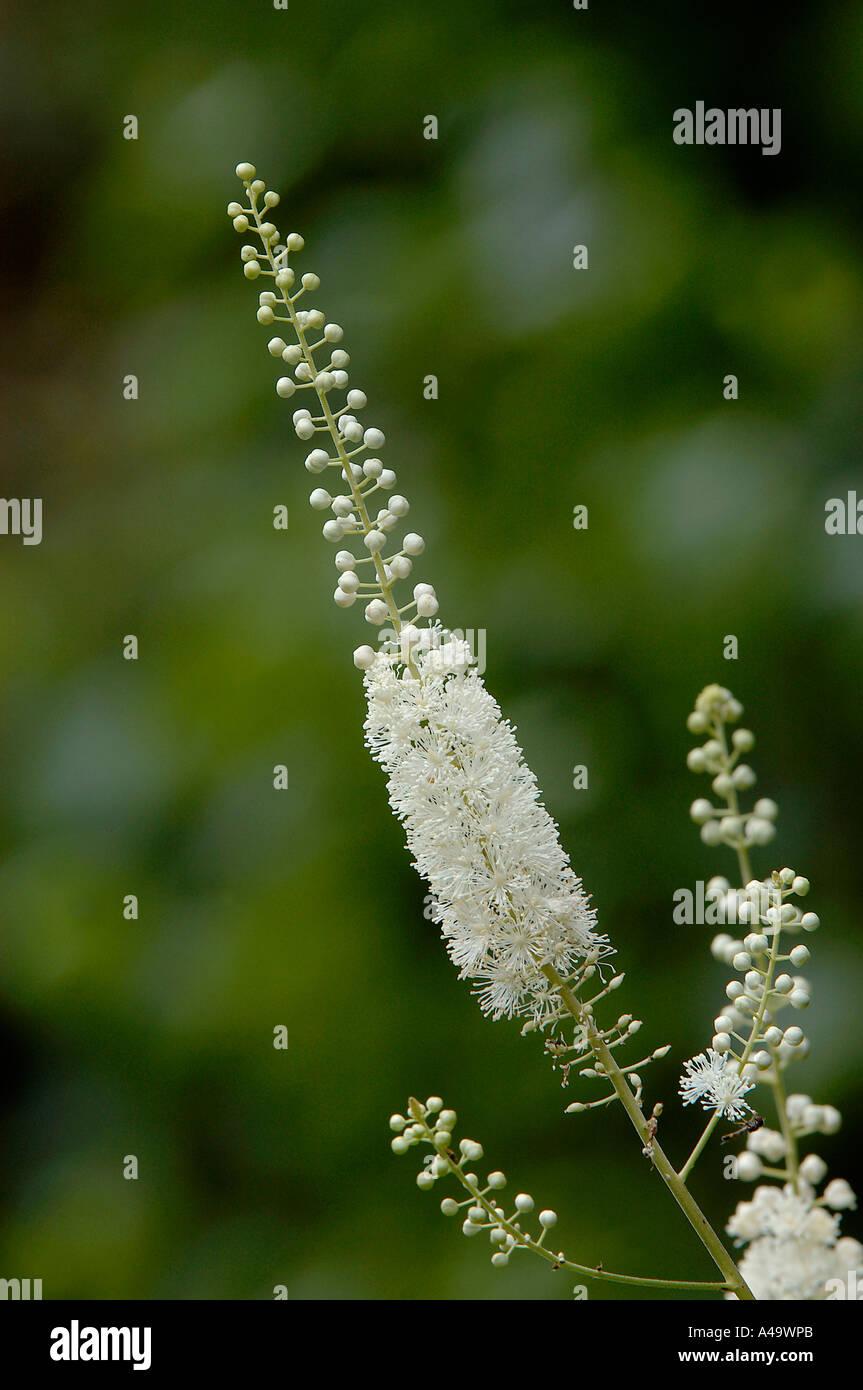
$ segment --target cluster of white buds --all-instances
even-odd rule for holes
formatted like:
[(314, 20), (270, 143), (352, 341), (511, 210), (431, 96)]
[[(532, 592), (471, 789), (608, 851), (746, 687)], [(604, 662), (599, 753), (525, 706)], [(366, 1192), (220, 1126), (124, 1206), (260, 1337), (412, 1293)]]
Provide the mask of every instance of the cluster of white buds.
[(734, 729), (729, 738), (726, 726), (737, 722), (743, 713), (742, 705), (723, 687), (711, 684), (700, 693), (687, 722), (690, 733), (707, 736), (704, 744), (691, 750), (686, 761), (691, 771), (710, 775), (712, 791), (725, 805), (716, 805), (712, 800), (702, 797), (693, 801), (690, 811), (693, 821), (701, 827), (701, 838), (709, 847), (724, 844), (736, 849), (767, 845), (775, 837), (776, 803), (768, 798), (757, 799), (751, 811), (745, 813), (740, 806), (740, 794), (752, 790), (757, 780), (753, 767), (739, 760), (755, 746), (753, 731), (742, 727)]
[[(741, 811), (739, 794), (754, 785), (754, 772), (736, 759), (754, 746), (754, 735), (738, 727), (728, 739), (726, 725), (740, 719), (743, 708), (728, 690), (712, 684), (701, 693), (687, 724), (692, 733), (708, 736), (704, 745), (691, 751), (687, 760), (692, 771), (713, 774), (713, 792), (727, 803), (721, 808), (703, 799), (692, 803), (691, 814), (706, 844), (728, 846), (737, 853), (742, 886), (734, 888), (726, 877), (711, 878), (706, 894), (721, 921), (739, 928), (739, 935), (721, 931), (710, 944), (714, 958), (733, 971), (708, 1051), (686, 1063), (680, 1087), (686, 1105), (699, 1100), (715, 1117), (738, 1121), (751, 1114), (744, 1149), (735, 1156), (735, 1176), (745, 1183), (770, 1178), (785, 1185), (759, 1187), (752, 1202), (740, 1204), (727, 1229), (740, 1242), (751, 1242), (739, 1268), (758, 1298), (824, 1297), (825, 1280), (837, 1276), (850, 1249), (863, 1252), (856, 1242), (839, 1238), (839, 1218), (825, 1211), (839, 1212), (854, 1205), (853, 1193), (843, 1179), (833, 1179), (817, 1199), (813, 1190), (827, 1175), (827, 1164), (816, 1154), (798, 1157), (798, 1141), (812, 1134), (834, 1135), (842, 1123), (839, 1111), (801, 1094), (785, 1095), (783, 1070), (809, 1053), (809, 1041), (799, 1023), (787, 1021), (787, 1010), (800, 1013), (810, 1006), (811, 986), (801, 971), (810, 962), (810, 948), (800, 937), (818, 930), (820, 917), (803, 904), (810, 891), (809, 879), (787, 866), (760, 880), (751, 876), (748, 849), (771, 841), (778, 808), (772, 800), (760, 799), (751, 814)], [(770, 1128), (747, 1098), (759, 1085), (772, 1092), (780, 1127)]]
[[(335, 469), (337, 480), (333, 493), (322, 485), (311, 490), (310, 507), (333, 514), (322, 526), (323, 537), (334, 544), (354, 546), (336, 553), (337, 586), (333, 596), (336, 605), (346, 609), (361, 601), (366, 621), (375, 628), (388, 624), (398, 633), (403, 622), (433, 621), (440, 607), (432, 584), (414, 584), (412, 598), (401, 604), (395, 596), (395, 585), (411, 577), (414, 560), (424, 552), (425, 543), (421, 535), (409, 530), (397, 543), (390, 536), (406, 519), (411, 506), (405, 496), (394, 492), (397, 474), (377, 457), (387, 441), (381, 428), (361, 424), (358, 414), (367, 406), (366, 392), (349, 386), (350, 355), (342, 346), (343, 328), (308, 301), (320, 288), (319, 276), (309, 270), (298, 278), (290, 260), (304, 249), (304, 238), (294, 231), (282, 240), (278, 227), (268, 219), (281, 200), (257, 175), (254, 165), (241, 162), (236, 171), (245, 188), (248, 203), (230, 202), (227, 210), (236, 231), (261, 243), (244, 243), (240, 255), (247, 280), (270, 279), (273, 285), (259, 294), (258, 322), (265, 326), (286, 324), (291, 340), (275, 335), (268, 343), (269, 354), (284, 363), (291, 372), (276, 379), (276, 395), (286, 400), (305, 390), (317, 397), (317, 408), (300, 407), (292, 413), (296, 437), (309, 444), (320, 434), (326, 447), (313, 447), (305, 459), (306, 470), (315, 476)], [(376, 656), (373, 647), (364, 644), (354, 652), (355, 665), (367, 670)]]
[[(736, 973), (726, 986), (726, 1001), (715, 1019), (711, 1050), (688, 1063), (680, 1085), (685, 1104), (699, 1100), (730, 1118), (737, 1118), (738, 1108), (751, 1108), (742, 1098), (757, 1081), (774, 1082), (777, 1073), (791, 1061), (808, 1055), (809, 1042), (799, 1024), (776, 1021), (782, 1010), (790, 1008), (800, 1012), (810, 1006), (811, 988), (805, 977), (789, 971), (806, 965), (810, 958), (809, 949), (802, 941), (782, 951), (781, 933), (812, 932), (820, 925), (816, 913), (804, 911), (791, 899), (808, 895), (810, 882), (787, 867), (775, 872), (769, 880), (750, 880), (743, 889), (732, 889), (726, 879), (714, 879), (706, 886), (713, 897), (724, 898), (725, 918), (750, 928), (740, 940), (724, 932), (714, 937), (711, 948), (714, 957)], [(729, 1098), (740, 1102), (734, 1109), (727, 1104)]]
[[(841, 1113), (834, 1106), (814, 1104), (809, 1096), (795, 1093), (787, 1097), (786, 1112), (789, 1129), (789, 1139), (781, 1131), (762, 1126), (748, 1133), (745, 1150), (737, 1155), (735, 1176), (743, 1182), (754, 1181), (763, 1176), (785, 1176), (785, 1171), (775, 1171), (789, 1160), (791, 1144), (812, 1134), (833, 1135), (841, 1128)], [(799, 1177), (815, 1186), (822, 1181), (827, 1172), (827, 1165), (818, 1155), (810, 1154), (798, 1162)], [(827, 1203), (838, 1210), (849, 1204), (832, 1200), (845, 1188), (844, 1180), (838, 1179), (827, 1186), (832, 1199)]]
[(724, 932), (713, 938), (711, 949), (715, 959), (730, 967), (736, 973), (726, 986), (726, 1002), (714, 1022), (715, 1032), (712, 1043), (717, 1052), (737, 1056), (747, 1047), (748, 1076), (769, 1069), (777, 1058), (781, 1066), (808, 1053), (808, 1042), (799, 1024), (778, 1024), (776, 1015), (788, 1008), (803, 1012), (811, 1002), (811, 986), (804, 976), (792, 973), (810, 961), (809, 947), (801, 941), (782, 951), (779, 933), (817, 930), (820, 921), (814, 912), (802, 910), (791, 898), (808, 894), (809, 882), (787, 867), (775, 872), (769, 880), (751, 880), (743, 890), (727, 890), (736, 900), (728, 909), (749, 931), (739, 940)]
[[(736, 759), (755, 744), (749, 729), (736, 728), (729, 739), (726, 726), (739, 720), (744, 710), (729, 690), (714, 684), (702, 690), (687, 721), (690, 732), (709, 735), (706, 743), (688, 753), (690, 770), (713, 773), (713, 791), (727, 803), (722, 809), (703, 799), (691, 806), (691, 816), (701, 827), (702, 838), (708, 845), (725, 845), (736, 851), (744, 886), (733, 888), (726, 877), (713, 877), (707, 884), (707, 897), (722, 921), (740, 927), (739, 938), (726, 931), (714, 937), (711, 948), (715, 958), (736, 972), (726, 987), (726, 999), (715, 1021), (710, 1056), (723, 1060), (709, 1063), (704, 1053), (687, 1066), (688, 1075), (681, 1077), (681, 1090), (688, 1103), (698, 1098), (709, 1105), (708, 1075), (722, 1071), (720, 1090), (736, 1075), (742, 1085), (775, 1082), (779, 1072), (791, 1061), (807, 1056), (809, 1044), (799, 1023), (782, 1023), (778, 1017), (784, 1009), (805, 1010), (811, 1001), (811, 987), (805, 976), (795, 973), (808, 963), (811, 951), (802, 940), (784, 950), (783, 936), (814, 932), (821, 925), (817, 914), (799, 904), (810, 892), (809, 880), (786, 866), (762, 880), (754, 878), (749, 867), (749, 848), (772, 840), (777, 808), (773, 800), (760, 799), (751, 815), (741, 811), (739, 794), (754, 785), (755, 773)], [(699, 1092), (698, 1076), (704, 1076), (706, 1090)]]
[(787, 1097), (786, 1110), (792, 1134), (798, 1139), (815, 1133), (829, 1135), (837, 1133), (841, 1126), (841, 1114), (834, 1106), (815, 1103), (809, 1095), (794, 1092)]
[[(464, 1137), (455, 1149), (453, 1133), (457, 1120), (456, 1112), (445, 1107), (441, 1097), (431, 1097), (423, 1104), (411, 1097), (408, 1106), (409, 1115), (394, 1114), (390, 1119), (390, 1129), (396, 1133), (391, 1143), (392, 1151), (400, 1156), (419, 1144), (431, 1148), (417, 1176), (417, 1186), (424, 1191), (432, 1190), (441, 1178), (455, 1177), (469, 1195), (459, 1202), (451, 1196), (444, 1197), (439, 1205), (445, 1216), (463, 1216), (462, 1231), (467, 1238), (486, 1232), (492, 1247), (491, 1262), (494, 1267), (506, 1267), (514, 1251), (521, 1249), (544, 1252), (544, 1239), (557, 1223), (558, 1216), (552, 1209), (543, 1209), (533, 1218), (536, 1203), (528, 1193), (518, 1193), (510, 1204), (504, 1205), (500, 1194), (507, 1182), (505, 1174), (498, 1170), (489, 1173), (484, 1182), (467, 1166), (478, 1163), (483, 1157), (482, 1145)], [(526, 1229), (528, 1218), (535, 1219), (539, 1228), (535, 1236)], [(553, 1258), (560, 1263), (566, 1263), (561, 1251)]]

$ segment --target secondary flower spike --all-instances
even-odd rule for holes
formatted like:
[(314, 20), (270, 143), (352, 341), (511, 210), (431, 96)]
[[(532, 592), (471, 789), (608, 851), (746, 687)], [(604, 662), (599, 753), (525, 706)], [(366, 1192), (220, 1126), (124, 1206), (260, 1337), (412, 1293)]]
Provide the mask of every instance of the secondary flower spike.
[[(817, 1153), (801, 1153), (801, 1143), (813, 1135), (834, 1135), (842, 1121), (835, 1107), (815, 1104), (807, 1094), (788, 1093), (784, 1074), (808, 1055), (809, 1041), (798, 1022), (788, 1023), (788, 1013), (799, 1017), (809, 1008), (812, 989), (807, 977), (791, 972), (807, 966), (811, 958), (809, 946), (796, 938), (818, 931), (821, 919), (803, 903), (811, 891), (809, 879), (784, 865), (762, 880), (753, 876), (749, 852), (773, 841), (779, 808), (771, 798), (760, 797), (749, 810), (745, 804), (758, 779), (753, 767), (740, 760), (756, 746), (753, 730), (738, 725), (744, 708), (728, 689), (713, 683), (701, 691), (687, 720), (689, 731), (704, 741), (686, 757), (691, 772), (709, 777), (710, 797), (697, 798), (690, 811), (706, 845), (734, 851), (740, 886), (719, 875), (708, 882), (706, 890), (720, 920), (731, 928), (712, 939), (711, 954), (732, 971), (708, 1051), (686, 1062), (679, 1087), (685, 1104), (700, 1103), (714, 1113), (682, 1172), (687, 1176), (715, 1126), (723, 1119), (748, 1122), (724, 1138), (725, 1142), (747, 1135), (744, 1149), (733, 1155), (730, 1176), (745, 1183), (767, 1178), (783, 1186), (758, 1186), (751, 1201), (740, 1202), (726, 1229), (739, 1245), (747, 1246), (738, 1268), (758, 1300), (821, 1299), (845, 1292), (848, 1270), (859, 1267), (863, 1249), (856, 1240), (841, 1235), (839, 1213), (855, 1206), (855, 1197), (845, 1179), (835, 1178), (816, 1196), (828, 1173), (828, 1163)], [(773, 1107), (778, 1128), (766, 1125), (761, 1111)]]

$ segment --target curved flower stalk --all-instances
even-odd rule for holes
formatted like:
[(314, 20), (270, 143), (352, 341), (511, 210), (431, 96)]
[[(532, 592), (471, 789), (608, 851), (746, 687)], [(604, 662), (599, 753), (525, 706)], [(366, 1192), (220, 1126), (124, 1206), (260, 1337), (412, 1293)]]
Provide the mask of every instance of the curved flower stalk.
[[(445, 1217), (463, 1216), (461, 1231), (467, 1238), (487, 1233), (492, 1249), (491, 1264), (499, 1269), (508, 1265), (513, 1255), (521, 1251), (536, 1254), (556, 1269), (597, 1280), (658, 1289), (729, 1291), (728, 1283), (667, 1280), (615, 1273), (599, 1265), (584, 1265), (568, 1259), (563, 1251), (547, 1248), (546, 1239), (557, 1225), (558, 1215), (553, 1209), (540, 1210), (534, 1218), (535, 1198), (523, 1191), (514, 1197), (508, 1214), (502, 1193), (508, 1182), (503, 1171), (490, 1171), (483, 1184), (476, 1173), (466, 1169), (484, 1158), (482, 1145), (471, 1139), (461, 1138), (456, 1152), (452, 1135), (458, 1119), (455, 1111), (444, 1107), (441, 1097), (429, 1097), (424, 1104), (410, 1097), (407, 1116), (395, 1113), (390, 1119), (390, 1129), (396, 1133), (390, 1144), (394, 1153), (401, 1156), (420, 1144), (431, 1148), (416, 1178), (418, 1188), (431, 1192), (442, 1178), (454, 1178), (468, 1195), (458, 1202), (451, 1194), (441, 1199), (440, 1208)], [(533, 1235), (524, 1227), (535, 1219), (540, 1229)]]
[[(366, 623), (380, 630), (377, 650), (367, 643), (354, 650), (354, 663), (363, 673), (369, 711), (365, 725), (368, 747), (387, 773), (391, 806), (403, 824), (416, 867), (431, 885), (434, 915), (459, 974), (470, 980), (485, 1012), (495, 1018), (521, 1016), (525, 1031), (542, 1030), (547, 1051), (567, 1082), (573, 1069), (584, 1081), (602, 1083), (604, 1095), (568, 1106), (571, 1114), (619, 1101), (639, 1137), (640, 1145), (723, 1274), (722, 1288), (752, 1297), (736, 1265), (665, 1154), (656, 1135), (660, 1106), (648, 1118), (642, 1110), (642, 1069), (669, 1049), (665, 1047), (625, 1065), (617, 1057), (641, 1026), (630, 1014), (602, 1023), (595, 1012), (622, 983), (623, 975), (603, 976), (611, 945), (596, 929), (595, 913), (566, 855), (514, 735), (473, 665), (469, 647), (438, 622), (438, 598), (431, 583), (418, 583), (404, 603), (397, 595), (426, 543), (412, 530), (397, 542), (391, 538), (409, 513), (408, 499), (392, 492), (397, 476), (377, 456), (386, 443), (382, 430), (359, 423), (367, 396), (349, 385), (349, 355), (341, 346), (343, 330), (310, 301), (321, 283), (310, 270), (298, 277), (290, 261), (304, 249), (303, 237), (291, 232), (284, 240), (270, 218), (280, 201), (248, 163), (236, 167), (248, 201), (227, 206), (236, 232), (256, 238), (242, 246), (244, 276), (268, 285), (259, 295), (258, 322), (290, 336), (270, 338), (267, 351), (291, 372), (276, 379), (276, 395), (287, 400), (304, 391), (311, 405), (293, 411), (294, 431), (313, 447), (304, 461), (308, 473), (335, 476), (333, 491), (317, 486), (308, 498), (313, 509), (330, 512), (322, 536), (337, 547), (335, 604), (346, 609), (362, 601)], [(411, 1142), (428, 1138), (415, 1116)], [(447, 1155), (453, 1174), (463, 1182), (457, 1163)]]
[[(756, 784), (755, 772), (739, 758), (754, 747), (754, 734), (745, 728), (728, 729), (740, 719), (744, 709), (726, 688), (711, 684), (699, 696), (687, 723), (690, 731), (707, 739), (687, 756), (691, 771), (709, 776), (716, 801), (698, 797), (690, 811), (707, 846), (725, 845), (736, 851), (741, 885), (734, 889), (726, 878), (715, 878), (706, 886), (719, 920), (739, 928), (739, 937), (723, 931), (712, 940), (713, 956), (733, 970), (709, 1050), (686, 1063), (680, 1086), (685, 1105), (699, 1102), (713, 1113), (681, 1174), (687, 1178), (721, 1119), (744, 1120), (745, 1148), (736, 1155), (736, 1178), (750, 1182), (765, 1177), (783, 1186), (758, 1186), (751, 1201), (740, 1203), (726, 1230), (738, 1244), (747, 1246), (740, 1267), (758, 1299), (824, 1299), (831, 1279), (843, 1279), (850, 1268), (863, 1268), (863, 1245), (840, 1235), (838, 1212), (855, 1207), (854, 1193), (843, 1179), (833, 1179), (818, 1198), (815, 1191), (827, 1174), (827, 1164), (814, 1152), (800, 1158), (800, 1141), (816, 1134), (836, 1133), (842, 1120), (834, 1106), (814, 1104), (808, 1095), (786, 1093), (785, 1071), (809, 1052), (809, 1043), (800, 1024), (784, 1020), (808, 1008), (812, 989), (804, 976), (794, 973), (810, 961), (810, 949), (799, 937), (819, 929), (819, 917), (800, 905), (810, 892), (809, 880), (785, 866), (761, 881), (752, 875), (748, 851), (773, 840), (778, 809), (774, 801), (763, 797), (746, 813), (739, 798)], [(754, 1102), (759, 1089), (771, 1098), (778, 1128), (769, 1129)]]
[[(261, 244), (245, 243), (240, 253), (247, 280), (268, 279), (273, 287), (260, 292), (257, 319), (263, 325), (285, 324), (293, 341), (275, 335), (267, 344), (270, 355), (286, 364), (293, 374), (279, 376), (274, 387), (279, 398), (290, 399), (302, 391), (315, 393), (319, 414), (304, 406), (292, 412), (296, 436), (307, 444), (322, 434), (327, 447), (311, 449), (304, 462), (308, 472), (317, 476), (334, 469), (340, 484), (348, 489), (333, 496), (323, 487), (314, 488), (308, 501), (313, 509), (333, 513), (321, 530), (326, 541), (360, 543), (367, 554), (358, 557), (352, 551), (339, 550), (334, 559), (339, 578), (333, 597), (338, 607), (349, 608), (362, 598), (366, 622), (379, 628), (389, 620), (397, 635), (407, 614), (429, 620), (439, 611), (433, 585), (416, 584), (412, 599), (399, 606), (393, 590), (412, 573), (413, 559), (425, 550), (424, 538), (410, 531), (387, 556), (388, 536), (409, 513), (408, 499), (395, 493), (372, 519), (370, 503), (375, 494), (391, 493), (397, 481), (395, 471), (385, 468), (377, 454), (387, 442), (379, 427), (362, 427), (356, 413), (368, 404), (364, 391), (348, 389), (350, 355), (338, 345), (344, 337), (341, 325), (327, 321), (320, 309), (300, 303), (320, 287), (318, 275), (306, 271), (298, 282), (289, 258), (304, 248), (303, 236), (291, 232), (282, 245), (277, 228), (268, 218), (281, 199), (260, 180), (253, 165), (246, 163), (236, 166), (249, 198), (249, 207), (231, 201), (227, 210), (237, 233), (255, 236)], [(367, 670), (376, 655), (370, 646), (359, 647), (354, 654), (356, 666)], [(346, 397), (341, 407), (333, 404), (340, 392)]]

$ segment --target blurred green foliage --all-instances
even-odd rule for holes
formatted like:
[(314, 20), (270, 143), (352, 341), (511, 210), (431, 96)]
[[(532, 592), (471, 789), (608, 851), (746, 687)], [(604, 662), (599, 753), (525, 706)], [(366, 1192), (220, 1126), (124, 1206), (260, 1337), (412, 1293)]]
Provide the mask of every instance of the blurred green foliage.
[[(563, 1119), (563, 1095), (535, 1043), (485, 1021), (447, 963), (361, 735), (362, 691), (349, 657), (364, 624), (332, 608), (332, 558), (304, 504), (309, 482), (282, 403), (224, 208), (237, 192), (233, 165), (248, 158), (282, 195), (280, 226), (302, 229), (326, 310), (337, 319), (428, 548), (425, 566), (452, 625), (488, 629), (488, 682), (511, 718), (629, 977), (620, 1001), (646, 1020), (643, 1038), (674, 1050), (648, 1077), (671, 1154), (685, 1154), (699, 1123), (672, 1102), (680, 1060), (705, 1046), (725, 981), (701, 930), (672, 926), (672, 891), (724, 866), (688, 823), (685, 714), (708, 679), (732, 685), (758, 735), (759, 790), (781, 802), (779, 858), (809, 875), (825, 929), (815, 943), (812, 1057), (790, 1082), (847, 1112), (843, 1134), (818, 1146), (836, 1171), (853, 1180), (861, 1118), (858, 1003), (863, 982), (855, 892), (859, 826), (862, 539), (824, 536), (824, 502), (861, 482), (861, 11), (848, 2), (785, 7), (783, 27), (727, 8), (492, 4), (252, 3), (50, 4), (13, 13), (2, 48), (6, 220), (17, 242), (4, 287), (14, 323), (3, 344), (8, 449), (3, 493), (45, 498), (44, 544), (0, 540), (3, 763), (0, 1010), (3, 1050), (0, 1274), (43, 1278), (46, 1296), (267, 1298), (283, 1282), (294, 1298), (570, 1298), (570, 1285), (524, 1260), (502, 1273), (415, 1189), (411, 1161), (391, 1157), (386, 1118), (409, 1093), (441, 1092), (512, 1180), (561, 1212), (560, 1239), (572, 1257), (645, 1273), (709, 1278), (709, 1269), (617, 1114)], [(783, 153), (674, 146), (671, 112), (696, 100), (783, 107)], [(717, 1223), (737, 1198), (713, 1154), (694, 1185)], [(139, 635), (140, 661), (121, 660), (123, 634)], [(140, 921), (122, 920), (124, 894), (140, 895)], [(290, 791), (272, 790), (273, 764), (289, 765)], [(725, 373), (740, 375), (740, 401), (722, 400)], [(575, 763), (590, 766), (590, 791), (571, 789)], [(739, 636), (740, 661), (722, 662), (724, 634)], [(590, 245), (590, 271), (571, 269), (577, 242)], [(270, 526), (277, 503), (292, 511), (287, 535)], [(122, 1180), (123, 1155), (139, 1156), (140, 1181)], [(572, 531), (574, 504), (589, 505), (589, 531)], [(122, 400), (125, 373), (140, 376), (140, 400)], [(421, 138), (425, 114), (439, 115), (439, 141)], [(126, 113), (140, 118), (138, 142), (121, 138)], [(423, 400), (422, 378), (439, 376), (440, 400)], [(279, 1023), (291, 1030), (287, 1054), (270, 1044)]]

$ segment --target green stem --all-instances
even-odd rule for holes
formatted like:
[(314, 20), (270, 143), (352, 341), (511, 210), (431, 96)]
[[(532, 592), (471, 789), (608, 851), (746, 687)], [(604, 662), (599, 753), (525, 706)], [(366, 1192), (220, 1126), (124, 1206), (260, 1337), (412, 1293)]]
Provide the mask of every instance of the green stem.
[(688, 1159), (679, 1171), (679, 1175), (682, 1181), (686, 1182), (691, 1172), (706, 1146), (720, 1119), (719, 1111), (712, 1115)]
[[(772, 1075), (771, 1084), (778, 1121), (786, 1144), (788, 1176), (796, 1190), (798, 1183), (799, 1160), (797, 1143), (787, 1113), (786, 1093), (780, 1069), (777, 1048), (768, 1046), (772, 1061)], [(747, 846), (740, 844), (736, 847), (742, 888), (751, 881), (753, 876)], [(720, 721), (716, 726), (715, 731), (722, 746), (726, 765), (729, 759), (724, 727)], [(739, 809), (736, 791), (733, 790), (726, 798), (730, 809), (734, 814), (738, 814)], [(778, 940), (781, 928), (778, 924), (774, 937), (774, 950), (771, 954), (771, 971), (778, 957)], [(686, 1173), (698, 1155), (709, 1134), (706, 1130), (686, 1168)]]
[[(799, 1158), (797, 1141), (788, 1117), (786, 1095), (777, 1050), (773, 1045), (768, 1045), (772, 1063), (770, 1083), (779, 1124), (785, 1141), (787, 1158), (787, 1172), (763, 1167), (764, 1175), (789, 1180), (796, 1189), (799, 1181)], [(778, 959), (786, 958), (780, 956), (779, 949), (781, 926), (777, 923), (765, 973), (762, 1002), (740, 1059), (741, 1070), (748, 1060), (762, 1026), (766, 1009), (766, 999)], [(680, 1171), (680, 1178), (686, 1181), (706, 1146), (720, 1118), (716, 1113), (708, 1123), (686, 1162)], [(753, 877), (748, 848), (742, 843), (738, 843), (736, 847), (741, 884), (744, 889)], [(730, 772), (733, 762), (728, 749), (724, 725), (717, 719), (712, 730), (722, 747), (724, 769)], [(736, 790), (732, 789), (726, 796), (728, 813), (737, 816), (740, 812)]]
[[(720, 744), (722, 749), (722, 759), (725, 771), (730, 773), (736, 760), (729, 752), (724, 725), (718, 718), (714, 723), (712, 731)], [(745, 887), (753, 878), (748, 848), (744, 843), (738, 842), (736, 850), (741, 878), (741, 886)], [(736, 788), (732, 787), (726, 795), (728, 814), (736, 817), (740, 815), (739, 803)]]
[(546, 965), (542, 969), (547, 978), (556, 988), (565, 1007), (577, 1022), (586, 1029), (593, 1053), (613, 1087), (646, 1152), (650, 1157), (657, 1172), (724, 1277), (725, 1286), (741, 1300), (750, 1301), (754, 1297), (732, 1258), (649, 1128), (646, 1118), (613, 1054), (597, 1030), (592, 1017), (552, 966)]
[[(782, 929), (777, 925), (775, 930), (764, 979), (761, 1002), (753, 1021), (749, 1036), (739, 1060), (739, 1065), (741, 1073), (748, 1061), (761, 1031), (766, 1010), (768, 996), (778, 956), (778, 948)], [(711, 1118), (692, 1152), (680, 1171), (680, 1176), (685, 1182), (707, 1143), (721, 1116), (717, 1110)]]
[[(740, 1059), (741, 1070), (748, 1061), (762, 1026), (766, 1008), (766, 1001), (779, 953), (781, 927), (778, 923), (774, 934), (764, 979), (762, 1000)], [(779, 1070), (777, 1055), (773, 1047), (769, 1047), (773, 1063), (773, 1090), (779, 1120), (789, 1153), (789, 1168), (793, 1171), (795, 1186), (797, 1178), (797, 1158), (796, 1145), (786, 1111), (784, 1087)], [(680, 1170), (680, 1177), (686, 1181), (706, 1146), (721, 1117), (717, 1112), (711, 1118), (686, 1162)], [(747, 847), (739, 843), (736, 848), (742, 888), (752, 881), (752, 871)], [(717, 720), (712, 730), (722, 747), (725, 769), (729, 770), (732, 765), (723, 724)], [(739, 805), (736, 790), (732, 789), (726, 797), (729, 814), (739, 815)]]
[(783, 1079), (781, 1073), (776, 1049), (771, 1046), (770, 1051), (772, 1059), (772, 1074), (771, 1085), (780, 1126), (786, 1145), (787, 1178), (797, 1191), (799, 1179), (799, 1160), (797, 1140), (792, 1128), (787, 1112), (786, 1093)]

